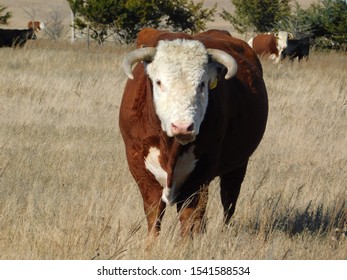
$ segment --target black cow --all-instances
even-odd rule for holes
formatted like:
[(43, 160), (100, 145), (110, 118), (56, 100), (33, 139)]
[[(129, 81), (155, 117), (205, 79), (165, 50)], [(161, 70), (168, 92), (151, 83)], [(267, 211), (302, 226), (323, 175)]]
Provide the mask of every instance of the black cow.
[(298, 57), (299, 61), (303, 58), (305, 57), (307, 61), (309, 54), (309, 38), (304, 38), (302, 39), (289, 39), (287, 42), (287, 46), (283, 51), (281, 54), (281, 60), (285, 59), (288, 56), (291, 62), (295, 59), (294, 58)]
[(30, 39), (34, 40), (37, 38), (33, 29), (25, 29), (21, 30), (17, 29), (0, 29), (0, 47), (15, 47), (20, 46), (18, 47), (23, 47), (27, 40)]

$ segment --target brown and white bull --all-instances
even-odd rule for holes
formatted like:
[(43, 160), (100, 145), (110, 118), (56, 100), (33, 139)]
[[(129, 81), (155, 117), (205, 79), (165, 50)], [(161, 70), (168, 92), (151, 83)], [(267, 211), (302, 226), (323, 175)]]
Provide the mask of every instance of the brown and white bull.
[(29, 21), (28, 24), (27, 23), (29, 29), (33, 29), (34, 31), (38, 32), (42, 30), (46, 27), (44, 23), (39, 21)]
[(272, 60), (274, 60), (277, 64), (280, 60), (282, 51), (287, 47), (287, 42), (289, 38), (293, 38), (292, 34), (285, 31), (280, 31), (276, 33), (271, 33), (259, 34), (249, 40), (248, 43), (254, 50), (259, 56), (264, 56), (268, 57)]
[[(268, 108), (267, 93), (263, 79), (261, 65), (257, 56), (246, 43), (222, 31), (212, 30), (192, 36), (184, 33), (172, 33), (150, 29), (144, 29), (139, 34), (138, 46), (143, 46), (125, 55), (123, 67), (128, 77), (120, 109), (119, 124), (125, 145), (128, 164), (131, 172), (139, 187), (142, 196), (150, 235), (159, 233), (162, 218), (167, 205), (177, 204), (182, 234), (202, 231), (205, 227), (205, 214), (209, 184), (215, 177), (220, 176), (220, 188), (222, 204), (224, 209), (224, 222), (228, 223), (235, 210), (235, 206), (246, 171), (248, 160), (257, 147), (262, 138), (266, 125)], [(147, 32), (152, 36), (143, 36)], [(132, 66), (137, 63), (138, 63), (133, 71)]]

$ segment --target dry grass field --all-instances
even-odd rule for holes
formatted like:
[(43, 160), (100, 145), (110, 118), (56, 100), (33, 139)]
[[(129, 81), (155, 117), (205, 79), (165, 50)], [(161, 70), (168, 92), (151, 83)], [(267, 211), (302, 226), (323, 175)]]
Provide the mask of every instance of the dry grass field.
[(151, 250), (146, 250), (146, 223), (139, 191), (127, 168), (123, 144), (118, 127), (118, 111), (125, 80), (121, 67), (121, 61), (126, 47), (91, 48), (88, 52), (84, 46), (65, 43), (51, 44), (38, 41), (29, 43), (22, 50), (0, 49), (0, 259), (347, 259), (347, 239), (341, 233), (347, 220), (347, 55), (312, 53), (308, 62), (273, 64), (263, 60), (264, 73), (269, 95), (270, 108), (268, 126), (263, 141), (251, 159), (232, 224), (228, 229), (222, 226), (222, 209), (219, 200), (218, 179), (211, 184), (208, 208), (208, 232), (191, 240), (180, 240), (175, 207), (170, 207), (164, 218), (163, 231)]

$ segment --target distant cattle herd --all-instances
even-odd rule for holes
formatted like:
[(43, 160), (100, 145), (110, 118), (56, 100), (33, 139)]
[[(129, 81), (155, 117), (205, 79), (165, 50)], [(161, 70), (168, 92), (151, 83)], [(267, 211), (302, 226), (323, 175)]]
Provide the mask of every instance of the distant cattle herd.
[(304, 58), (308, 59), (309, 53), (309, 38), (295, 39), (293, 35), (284, 31), (280, 31), (276, 33), (259, 34), (249, 40), (248, 43), (259, 56), (266, 57), (273, 59), (277, 63), (287, 57), (292, 61), (297, 57), (299, 61)]
[[(294, 38), (291, 33), (284, 31), (280, 31), (275, 33), (268, 32), (270, 33), (259, 34), (249, 40), (248, 43), (258, 56), (267, 57), (277, 63), (288, 57), (291, 62), (297, 57), (299, 61), (304, 58), (308, 59), (309, 53), (309, 38), (301, 38), (303, 39)], [(42, 31), (45, 27), (45, 23), (38, 21), (29, 21), (27, 25), (28, 29), (0, 29), (0, 48), (3, 47), (23, 47), (28, 40), (35, 40), (37, 37), (35, 33)]]
[(40, 31), (45, 28), (45, 26), (42, 22), (38, 21), (32, 21), (28, 22), (28, 29), (0, 29), (0, 47), (11, 47), (15, 48), (18, 47), (22, 48), (28, 40), (35, 40), (37, 37), (35, 33)]

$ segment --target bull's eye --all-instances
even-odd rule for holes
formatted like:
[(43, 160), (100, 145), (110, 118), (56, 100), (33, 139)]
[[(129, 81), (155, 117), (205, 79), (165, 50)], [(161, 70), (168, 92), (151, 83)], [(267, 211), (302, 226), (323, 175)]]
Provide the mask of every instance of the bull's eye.
[(161, 81), (160, 80), (156, 80), (156, 82), (157, 86), (161, 87)]

